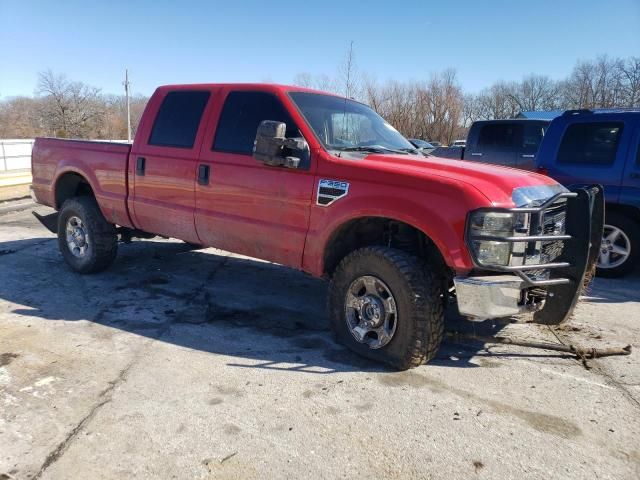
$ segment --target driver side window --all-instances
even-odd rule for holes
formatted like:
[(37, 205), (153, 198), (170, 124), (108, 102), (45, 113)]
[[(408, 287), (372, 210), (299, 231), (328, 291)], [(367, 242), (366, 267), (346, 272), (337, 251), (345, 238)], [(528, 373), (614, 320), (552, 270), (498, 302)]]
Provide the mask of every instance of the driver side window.
[(254, 142), (259, 124), (264, 120), (280, 121), (286, 123), (286, 137), (291, 138), (300, 136), (299, 130), (278, 98), (268, 92), (235, 91), (229, 93), (225, 101), (218, 123), (212, 150), (248, 155), (252, 154)]

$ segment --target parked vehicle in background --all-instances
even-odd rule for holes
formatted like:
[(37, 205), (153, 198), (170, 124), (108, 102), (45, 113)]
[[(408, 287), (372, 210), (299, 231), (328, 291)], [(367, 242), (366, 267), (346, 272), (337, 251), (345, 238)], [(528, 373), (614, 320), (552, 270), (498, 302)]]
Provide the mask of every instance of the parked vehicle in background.
[(420, 139), (409, 139), (410, 142), (422, 153), (426, 155), (430, 154), (436, 147), (430, 143)]
[(549, 122), (544, 120), (513, 119), (509, 120), (490, 120), (474, 122), (471, 127), (465, 145), (455, 145), (458, 141), (454, 142), (450, 148), (439, 148), (433, 151), (431, 155), (446, 158), (467, 160), (519, 168), (527, 170), (534, 170), (537, 152)]
[(432, 151), (430, 155), (435, 157), (451, 159), (458, 160), (462, 160), (464, 152), (464, 147), (453, 147), (441, 146), (436, 148)]
[(441, 147), (444, 145), (440, 142), (436, 141), (431, 141), (427, 140), (428, 144), (429, 143), (436, 148)]
[(597, 185), (570, 191), (549, 177), (528, 172), (466, 162), (451, 162), (422, 157), (407, 140), (368, 106), (349, 99), (302, 88), (265, 84), (206, 84), (159, 87), (145, 108), (133, 145), (43, 138), (35, 139), (32, 167), (35, 200), (58, 211), (40, 220), (57, 235), (62, 257), (76, 273), (93, 273), (107, 268), (115, 259), (119, 240), (160, 235), (263, 259), (330, 279), (328, 313), (335, 338), (357, 353), (403, 370), (434, 358), (444, 334), (444, 309), (453, 288), (459, 312), (476, 321), (528, 313), (536, 323), (557, 324), (567, 319), (575, 307), (587, 272), (600, 250), (590, 247), (602, 237), (602, 193)]
[(596, 182), (604, 185), (606, 204), (604, 234), (597, 266), (597, 273), (603, 276), (614, 277), (624, 275), (640, 264), (640, 111), (608, 110), (578, 110), (566, 112), (552, 122), (548, 128), (538, 154), (538, 171), (546, 174), (568, 187)]
[(450, 144), (450, 147), (466, 147), (466, 140), (456, 140)]

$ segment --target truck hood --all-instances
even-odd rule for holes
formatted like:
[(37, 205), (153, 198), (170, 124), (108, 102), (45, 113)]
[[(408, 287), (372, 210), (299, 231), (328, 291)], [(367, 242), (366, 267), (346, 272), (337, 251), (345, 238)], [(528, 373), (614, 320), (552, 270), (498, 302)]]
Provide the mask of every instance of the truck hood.
[(513, 195), (514, 189), (521, 187), (532, 187), (547, 186), (552, 188), (539, 190), (548, 192), (547, 197), (562, 188), (556, 181), (546, 176), (532, 172), (513, 168), (482, 163), (433, 157), (421, 157), (412, 155), (378, 154), (372, 154), (365, 157), (364, 161), (374, 168), (380, 168), (414, 178), (435, 181), (448, 179), (466, 184), (482, 193), (494, 207), (510, 207), (514, 205)]

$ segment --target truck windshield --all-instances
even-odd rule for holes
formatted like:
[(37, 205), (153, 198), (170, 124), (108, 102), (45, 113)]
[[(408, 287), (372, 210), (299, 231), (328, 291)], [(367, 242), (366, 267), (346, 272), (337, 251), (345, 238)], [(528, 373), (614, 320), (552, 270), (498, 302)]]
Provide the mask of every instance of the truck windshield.
[(303, 92), (290, 92), (289, 95), (324, 146), (329, 150), (373, 152), (416, 153), (415, 147), (394, 128), (368, 106), (349, 99), (327, 95)]

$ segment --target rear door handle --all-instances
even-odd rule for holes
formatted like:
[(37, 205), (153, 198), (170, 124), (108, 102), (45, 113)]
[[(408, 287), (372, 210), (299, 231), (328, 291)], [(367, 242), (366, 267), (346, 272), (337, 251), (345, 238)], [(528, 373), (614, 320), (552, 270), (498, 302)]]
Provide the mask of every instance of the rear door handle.
[(201, 185), (208, 185), (209, 183), (210, 173), (210, 169), (209, 165), (200, 164), (198, 168), (198, 184)]
[(136, 161), (136, 174), (142, 176), (146, 175), (145, 174), (146, 162), (146, 158), (142, 157), (138, 157)]
[(475, 152), (471, 153), (472, 156), (483, 156), (483, 153)]
[(535, 158), (535, 155), (533, 154), (522, 154), (521, 157), (524, 158)]

